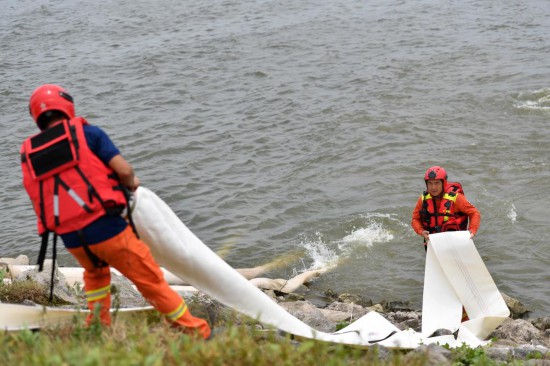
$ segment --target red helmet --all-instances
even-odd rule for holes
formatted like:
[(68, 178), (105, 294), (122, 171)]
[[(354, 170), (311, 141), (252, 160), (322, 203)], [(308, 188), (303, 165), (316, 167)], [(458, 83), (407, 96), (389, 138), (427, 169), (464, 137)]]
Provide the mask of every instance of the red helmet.
[(428, 168), (428, 169), (425, 174), (424, 178), (427, 184), (428, 179), (429, 180), (442, 180), (443, 182), (443, 187), (447, 187), (447, 174), (444, 168), (443, 168), (439, 166), (435, 166)]
[(67, 115), (68, 118), (75, 118), (75, 111), (72, 97), (60, 86), (53, 84), (45, 84), (35, 89), (30, 98), (29, 103), (29, 111), (35, 122), (37, 121), (39, 116), (46, 111), (57, 110)]

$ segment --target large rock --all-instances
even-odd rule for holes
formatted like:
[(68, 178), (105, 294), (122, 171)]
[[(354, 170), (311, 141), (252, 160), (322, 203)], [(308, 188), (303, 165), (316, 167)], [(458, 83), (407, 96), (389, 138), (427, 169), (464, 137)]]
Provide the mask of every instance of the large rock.
[(369, 312), (368, 310), (361, 306), (354, 303), (346, 303), (337, 301), (332, 303), (324, 309), (326, 309), (331, 311), (335, 311), (347, 314), (347, 320), (351, 322), (361, 317)]
[[(62, 302), (66, 304), (71, 304), (75, 305), (79, 304), (79, 300), (77, 299), (75, 291), (68, 286), (64, 277), (59, 271), (57, 265), (56, 265), (53, 278), (54, 287), (53, 288), (53, 296), (56, 302)], [(39, 272), (37, 267), (33, 267), (30, 269), (21, 273), (14, 278), (13, 281), (20, 281), (29, 280), (45, 286), (50, 290), (50, 286), (52, 277), (52, 259), (48, 259), (44, 261), (43, 271)]]
[[(514, 359), (517, 360), (522, 360), (531, 359), (531, 361), (544, 361), (541, 363), (528, 363), (535, 365), (550, 365), (550, 361), (548, 359), (550, 355), (548, 348), (540, 345), (533, 345), (528, 344), (511, 347), (505, 347), (499, 346), (488, 348), (485, 352), (488, 357), (495, 360), (506, 362)], [(546, 358), (544, 359), (536, 360), (538, 358)]]
[(412, 311), (398, 311), (394, 312), (385, 313), (385, 317), (398, 328), (402, 330), (411, 329), (417, 331), (421, 331), (421, 316), (418, 312)]
[(527, 343), (538, 342), (542, 340), (543, 336), (542, 332), (538, 329), (529, 321), (521, 319), (506, 319), (490, 336), (490, 338), (497, 338), (510, 340), (518, 344)]
[(111, 297), (112, 307), (127, 308), (147, 306), (149, 305), (145, 298), (135, 289), (132, 282), (125, 277), (112, 273), (111, 276)]
[(306, 301), (298, 301), (294, 302), (279, 303), (281, 306), (291, 314), (313, 328), (319, 331), (326, 332), (334, 332), (336, 329), (335, 324), (328, 320), (319, 309), (312, 304)]
[(525, 307), (520, 301), (509, 296), (503, 293), (501, 293), (502, 296), (506, 304), (509, 309), (511, 314), (510, 315), (511, 318), (516, 319), (525, 318), (530, 312), (530, 310)]
[(435, 366), (446, 365), (451, 365), (451, 351), (443, 347), (433, 344), (428, 345), (424, 345), (420, 346), (413, 350), (408, 353), (403, 357), (402, 364), (405, 365), (412, 363), (416, 364), (418, 363), (419, 355), (425, 359), (422, 365), (431, 365)]
[[(111, 273), (111, 286), (112, 308), (125, 307), (139, 307), (148, 305), (147, 302), (139, 292), (135, 290), (131, 282), (127, 278)], [(64, 276), (56, 266), (54, 274), (54, 283), (53, 294), (55, 302), (61, 302), (67, 305), (73, 305), (86, 306), (86, 303), (81, 285), (69, 286)], [(16, 276), (13, 281), (19, 281), (30, 280), (47, 287), (49, 292), (52, 273), (52, 260), (47, 258), (44, 262), (43, 271), (39, 272), (37, 267), (34, 266)]]
[(538, 329), (544, 332), (545, 331), (550, 329), (550, 317), (540, 317), (538, 318), (537, 318), (530, 320), (533, 325)]
[(28, 265), (30, 264), (29, 259), (26, 255), (20, 255), (16, 258), (0, 258), (0, 264), (13, 265)]

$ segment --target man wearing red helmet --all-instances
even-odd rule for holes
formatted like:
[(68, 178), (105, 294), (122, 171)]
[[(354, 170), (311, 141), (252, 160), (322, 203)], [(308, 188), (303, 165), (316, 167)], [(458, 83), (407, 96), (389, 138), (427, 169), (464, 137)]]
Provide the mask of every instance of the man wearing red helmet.
[(115, 268), (134, 283), (143, 296), (176, 327), (190, 333), (197, 333), (206, 340), (212, 331), (206, 321), (191, 315), (184, 300), (170, 288), (146, 244), (141, 241), (121, 214), (127, 203), (127, 190), (134, 191), (140, 185), (132, 167), (121, 155), (106, 133), (98, 127), (88, 124), (84, 118), (76, 116), (72, 97), (60, 85), (44, 84), (32, 93), (29, 103), (29, 112), (42, 132), (26, 139), (21, 148), (21, 155), (24, 186), (31, 199), (36, 214), (39, 234), (43, 237), (43, 251), (47, 242), (47, 233), (52, 232), (61, 237), (65, 246), (84, 268), (84, 290), (91, 313), (86, 321), (92, 322), (95, 307), (100, 306), (100, 322), (105, 325), (110, 325), (110, 298), (111, 267)]
[(445, 169), (439, 166), (433, 166), (428, 169), (424, 177), (427, 190), (422, 194), (418, 200), (412, 215), (412, 227), (416, 233), (424, 238), (424, 245), (426, 246), (429, 239), (429, 234), (438, 232), (464, 230), (469, 230), (471, 239), (475, 235), (479, 227), (481, 218), (479, 212), (475, 206), (471, 204), (461, 192), (461, 186), (457, 183), (449, 183)]

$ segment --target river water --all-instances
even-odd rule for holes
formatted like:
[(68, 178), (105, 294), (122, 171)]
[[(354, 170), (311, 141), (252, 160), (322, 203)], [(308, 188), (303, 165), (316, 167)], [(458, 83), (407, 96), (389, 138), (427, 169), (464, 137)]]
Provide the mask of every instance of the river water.
[[(480, 210), (483, 222), (474, 242), (500, 290), (522, 301), (537, 317), (550, 314), (550, 200), (546, 192), (550, 185), (550, 60), (550, 4), (549, 0), (475, 1), (397, 0), (381, 1), (343, 0), (325, 1), (211, 0), (108, 1), (0, 0), (0, 128), (1, 256), (29, 255), (35, 261), (39, 245), (32, 210), (21, 184), (18, 151), (23, 138), (37, 132), (26, 110), (31, 90), (45, 82), (62, 84), (75, 97), (77, 113), (107, 131), (135, 168), (144, 185), (162, 197), (198, 237), (235, 267), (252, 267), (282, 256), (287, 262), (267, 276), (287, 279), (309, 268), (331, 268), (310, 286), (309, 296), (320, 299), (325, 289), (355, 293), (374, 300), (409, 300), (420, 309), (425, 256), (421, 238), (410, 229), (411, 212), (424, 186), (423, 174), (430, 165), (444, 165), (451, 180), (461, 182), (470, 201)], [(63, 249), (59, 259), (64, 266), (75, 263)]]

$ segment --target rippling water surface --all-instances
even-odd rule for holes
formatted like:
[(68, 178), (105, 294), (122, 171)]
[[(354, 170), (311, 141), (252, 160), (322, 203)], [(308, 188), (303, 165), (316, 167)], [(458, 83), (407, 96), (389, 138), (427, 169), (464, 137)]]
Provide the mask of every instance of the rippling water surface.
[[(294, 259), (268, 276), (288, 278), (305, 269), (327, 267), (332, 269), (310, 285), (310, 294), (320, 296), (327, 288), (357, 293), (374, 300), (409, 300), (420, 309), (425, 257), (420, 238), (410, 229), (410, 214), (423, 188), (423, 172), (431, 165), (444, 165), (452, 179), (463, 183), (467, 196), (482, 212), (482, 226), (474, 241), (499, 289), (532, 308), (534, 316), (550, 313), (549, 187), (550, 123), (550, 4), (547, 0), (515, 1), (380, 1), (338, 0), (329, 2), (307, 1), (92, 1), (0, 0), (4, 15), (0, 19), (0, 151), (1, 255), (12, 256), (24, 253), (35, 259), (39, 244), (30, 204), (21, 187), (18, 154), (21, 140), (37, 131), (27, 113), (27, 99), (34, 88), (44, 82), (62, 83), (75, 97), (77, 113), (107, 131), (136, 169), (143, 183), (167, 201), (183, 221), (212, 249), (225, 252), (225, 259), (235, 267), (252, 267), (292, 252)], [(60, 260), (67, 265), (75, 264), (64, 250)]]

